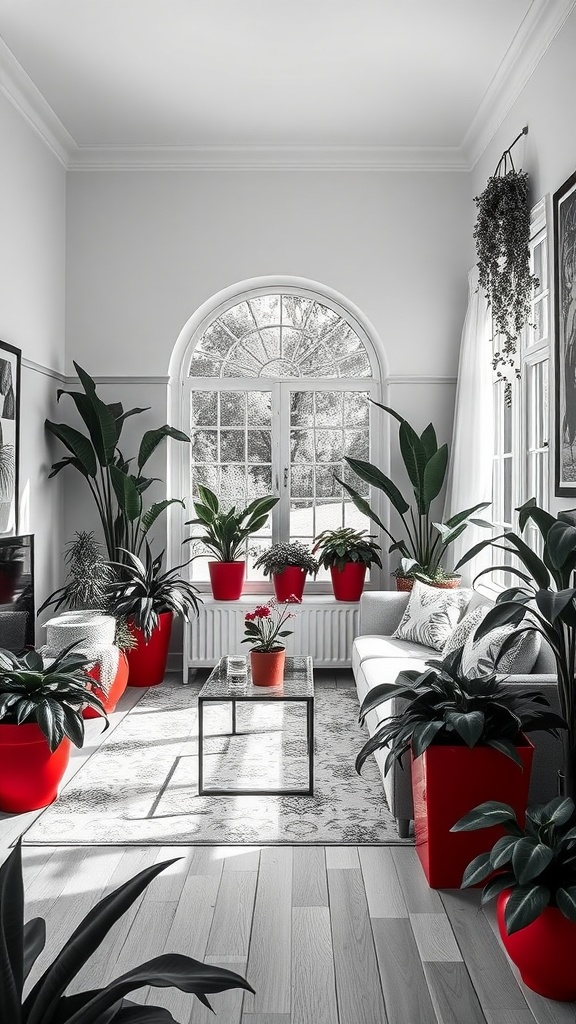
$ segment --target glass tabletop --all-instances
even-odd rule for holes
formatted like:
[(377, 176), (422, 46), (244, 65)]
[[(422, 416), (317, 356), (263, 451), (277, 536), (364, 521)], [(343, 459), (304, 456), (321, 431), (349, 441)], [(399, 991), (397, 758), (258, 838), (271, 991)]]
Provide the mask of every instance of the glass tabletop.
[(199, 693), (199, 700), (229, 700), (233, 699), (244, 700), (288, 700), (309, 699), (314, 696), (313, 665), (311, 657), (287, 657), (283, 684), (277, 687), (253, 686), (250, 671), (250, 658), (246, 659), (246, 675), (232, 674), (229, 669), (229, 656), (224, 656), (214, 668)]

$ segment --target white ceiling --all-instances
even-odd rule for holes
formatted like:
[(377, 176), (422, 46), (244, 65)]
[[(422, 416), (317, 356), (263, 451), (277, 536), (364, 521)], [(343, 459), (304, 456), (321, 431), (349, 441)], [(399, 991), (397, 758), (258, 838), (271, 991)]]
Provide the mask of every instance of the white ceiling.
[[(18, 68), (13, 56), (31, 81), (18, 69), (21, 86), (36, 87), (63, 127), (68, 148), (309, 147), (436, 147), (459, 150), (521, 50), (533, 36), (549, 3), (544, 0), (0, 0), (0, 58)], [(565, 0), (554, 0), (559, 11), (573, 5)]]

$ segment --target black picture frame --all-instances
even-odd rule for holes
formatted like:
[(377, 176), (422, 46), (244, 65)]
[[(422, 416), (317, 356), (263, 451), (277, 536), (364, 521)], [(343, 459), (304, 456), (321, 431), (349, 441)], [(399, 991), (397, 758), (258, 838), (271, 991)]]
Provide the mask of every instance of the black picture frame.
[(0, 537), (13, 536), (19, 532), (19, 473), (20, 451), (20, 402), (21, 380), (21, 350), (0, 340)]
[(576, 172), (574, 172), (553, 195), (554, 281), (555, 373), (555, 495), (561, 497), (576, 497)]

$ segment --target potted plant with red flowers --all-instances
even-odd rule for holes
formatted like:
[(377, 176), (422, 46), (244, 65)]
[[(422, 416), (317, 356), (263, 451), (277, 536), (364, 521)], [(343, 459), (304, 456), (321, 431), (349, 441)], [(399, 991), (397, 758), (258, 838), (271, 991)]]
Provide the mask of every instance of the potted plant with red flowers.
[(260, 605), (252, 612), (247, 612), (245, 616), (245, 638), (240, 642), (251, 644), (250, 658), (252, 681), (256, 686), (277, 686), (283, 683), (286, 650), (282, 640), (293, 632), (283, 628), (288, 619), (294, 616), (285, 606), (281, 611), (276, 600), (271, 600), (268, 604)]
[(319, 568), (318, 562), (310, 551), (301, 542), (275, 544), (260, 554), (254, 564), (254, 568), (261, 568), (265, 575), (271, 575), (277, 600), (281, 603), (299, 603), (302, 599), (307, 574), (316, 576)]
[(383, 567), (379, 555), (380, 547), (365, 530), (357, 531), (350, 528), (342, 528), (335, 530), (325, 530), (315, 538), (316, 542), (312, 550), (314, 554), (319, 551), (319, 562), (321, 566), (330, 570), (335, 598), (340, 601), (359, 601), (362, 593), (367, 568), (373, 563)]

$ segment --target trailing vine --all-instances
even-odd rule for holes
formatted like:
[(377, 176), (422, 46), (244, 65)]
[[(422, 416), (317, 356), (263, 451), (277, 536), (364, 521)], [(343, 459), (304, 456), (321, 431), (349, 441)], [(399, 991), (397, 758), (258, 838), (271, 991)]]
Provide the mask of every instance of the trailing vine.
[[(494, 173), (489, 179), (483, 192), (474, 199), (479, 211), (474, 231), (479, 273), (479, 286), (484, 290), (491, 310), (494, 336), (502, 339), (499, 348), (493, 355), (493, 367), (498, 378), (504, 380), (506, 402), (510, 403), (513, 377), (519, 378), (520, 371), (516, 363), (517, 341), (529, 318), (532, 288), (538, 285), (538, 279), (530, 272), (530, 215), (528, 173), (516, 170), (507, 150)], [(507, 170), (509, 158), (512, 169)], [(499, 172), (503, 164), (504, 173)]]

